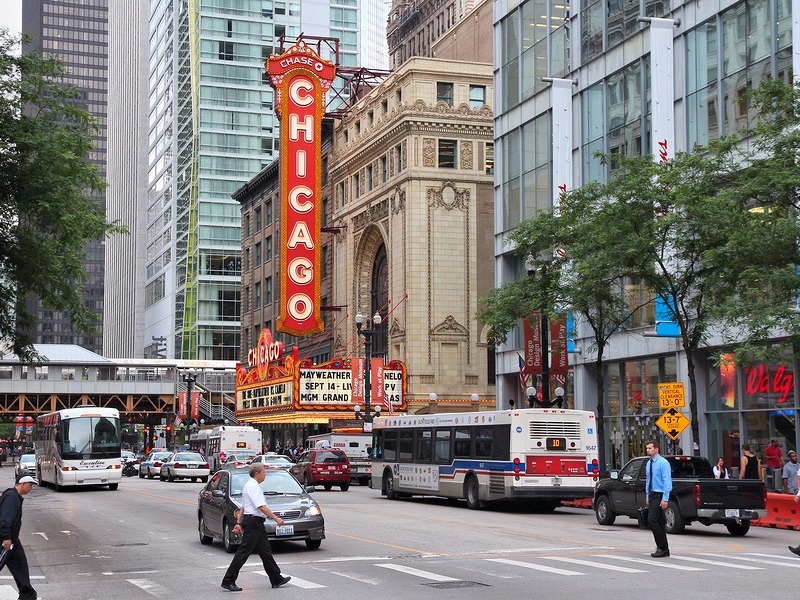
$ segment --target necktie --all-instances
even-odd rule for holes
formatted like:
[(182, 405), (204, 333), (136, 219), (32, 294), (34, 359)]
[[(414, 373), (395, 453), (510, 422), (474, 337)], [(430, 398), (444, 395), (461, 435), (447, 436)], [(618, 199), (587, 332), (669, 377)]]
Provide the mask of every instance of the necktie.
[(653, 491), (653, 461), (652, 457), (649, 461), (649, 480), (648, 487), (650, 495), (652, 495)]

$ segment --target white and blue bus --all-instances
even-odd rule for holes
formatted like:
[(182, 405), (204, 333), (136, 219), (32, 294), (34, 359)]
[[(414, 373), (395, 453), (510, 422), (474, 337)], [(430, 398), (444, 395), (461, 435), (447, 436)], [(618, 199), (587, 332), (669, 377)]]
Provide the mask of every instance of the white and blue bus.
[(65, 409), (38, 416), (35, 437), (36, 468), (38, 479), (42, 485), (51, 484), (58, 490), (67, 487), (90, 485), (108, 485), (109, 489), (116, 490), (122, 477), (120, 423), (119, 413), (117, 409), (82, 406), (77, 408)]
[(553, 510), (561, 501), (592, 497), (595, 485), (599, 478), (596, 424), (593, 412), (562, 409), (520, 409), (514, 410), (377, 417), (373, 423), (373, 445), (372, 486), (391, 499), (417, 495), (465, 499), (469, 508), (476, 509), (490, 501), (526, 500), (537, 510)]

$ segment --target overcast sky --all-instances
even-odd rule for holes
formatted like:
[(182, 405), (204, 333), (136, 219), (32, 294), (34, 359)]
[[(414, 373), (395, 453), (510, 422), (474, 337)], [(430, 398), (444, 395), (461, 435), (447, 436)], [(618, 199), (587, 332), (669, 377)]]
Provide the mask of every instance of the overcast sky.
[(12, 33), (16, 34), (20, 32), (21, 28), (21, 4), (22, 0), (0, 0), (0, 27), (8, 28)]

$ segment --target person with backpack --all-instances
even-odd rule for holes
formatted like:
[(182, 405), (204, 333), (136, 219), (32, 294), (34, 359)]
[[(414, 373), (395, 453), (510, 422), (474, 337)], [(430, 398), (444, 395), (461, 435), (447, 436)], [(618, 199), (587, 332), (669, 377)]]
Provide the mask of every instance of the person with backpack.
[(3, 547), (8, 553), (6, 564), (17, 585), (20, 600), (36, 600), (38, 596), (37, 591), (31, 586), (28, 562), (22, 545), (19, 538), (22, 522), (22, 506), (24, 498), (31, 490), (33, 485), (37, 485), (38, 481), (29, 475), (22, 475), (17, 480), (15, 486), (4, 491), (0, 497), (0, 537)]

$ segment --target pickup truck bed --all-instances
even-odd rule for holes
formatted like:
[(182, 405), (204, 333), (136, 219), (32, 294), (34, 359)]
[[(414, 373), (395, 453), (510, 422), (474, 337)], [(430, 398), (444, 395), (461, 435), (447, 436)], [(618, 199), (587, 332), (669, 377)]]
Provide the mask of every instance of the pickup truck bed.
[[(696, 521), (705, 525), (724, 524), (732, 535), (741, 536), (746, 534), (750, 526), (750, 520), (765, 515), (766, 485), (760, 480), (715, 480), (710, 464), (706, 458), (693, 456), (666, 456), (672, 468), (673, 487), (665, 514), (667, 521), (667, 533), (674, 534), (682, 532), (686, 525)], [(630, 460), (615, 477), (601, 480), (596, 488), (593, 503), (597, 520), (601, 525), (612, 525), (619, 514), (636, 519), (638, 508), (645, 505), (645, 470), (648, 457), (641, 457)]]

